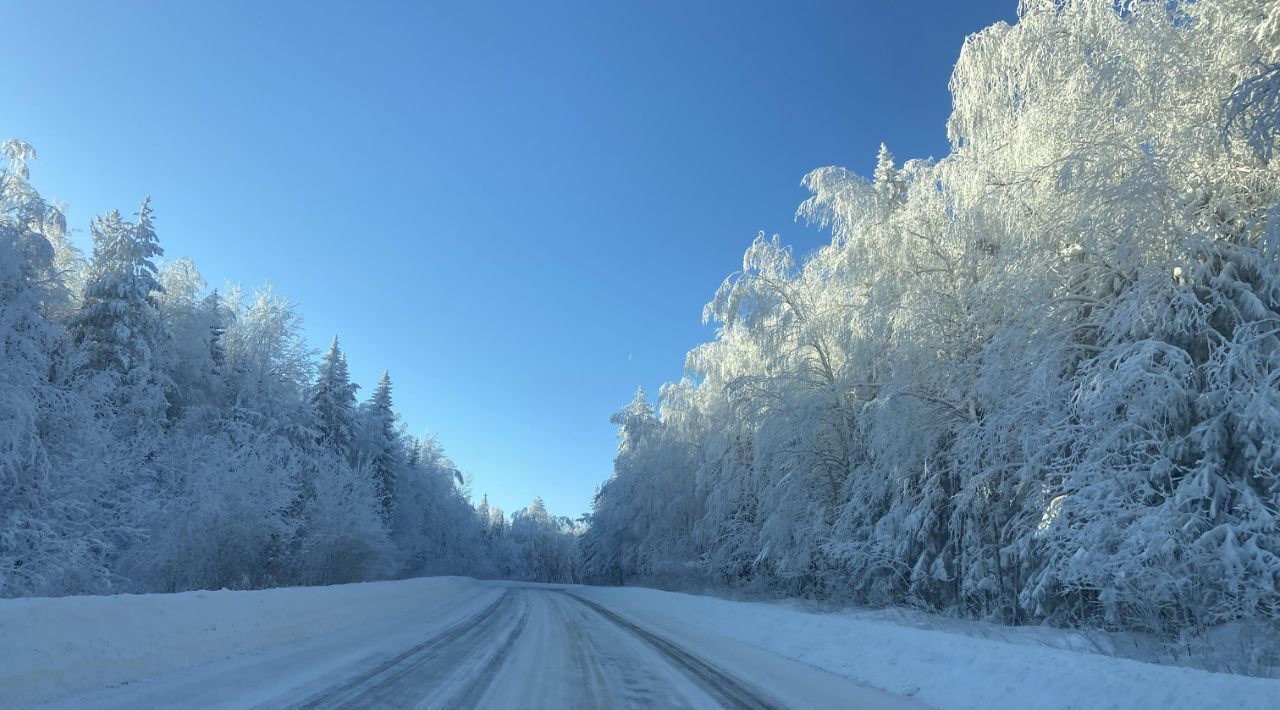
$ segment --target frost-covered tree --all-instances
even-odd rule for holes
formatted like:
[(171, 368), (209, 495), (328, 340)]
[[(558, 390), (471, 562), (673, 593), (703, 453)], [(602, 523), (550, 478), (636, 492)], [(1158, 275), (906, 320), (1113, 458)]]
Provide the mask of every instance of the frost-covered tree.
[(513, 514), (510, 525), (510, 541), (518, 567), (515, 576), (521, 579), (545, 582), (578, 582), (580, 578), (577, 539), (580, 532), (571, 520), (551, 516), (540, 498), (536, 498), (529, 507)]
[(304, 522), (299, 532), (300, 545), (296, 555), (299, 581), (305, 584), (335, 584), (387, 577), (394, 572), (394, 553), (386, 526), (380, 517), (377, 490), (367, 469), (363, 467), (353, 468), (344, 459), (316, 458), (309, 464), (312, 493), (306, 500), (302, 515)]
[(49, 320), (51, 303), (63, 303), (53, 246), (42, 231), (52, 211), (29, 184), (27, 163), (35, 154), (28, 144), (9, 140), (3, 146), (10, 163), (0, 175), (0, 596), (75, 592), (105, 574), (94, 553), (101, 540), (88, 523), (82, 507), (91, 504), (93, 467), (75, 468), (77, 450), (59, 450), (59, 445), (78, 441), (86, 429), (76, 417), (75, 395), (49, 379), (63, 338), (61, 327)]
[(205, 295), (206, 284), (193, 263), (187, 259), (181, 259), (163, 266), (158, 277), (161, 289), (157, 296), (157, 305), (161, 319), (171, 335), (169, 347), (165, 349), (163, 367), (171, 384), (168, 394), (170, 418), (196, 414), (201, 410), (209, 412), (221, 407), (224, 385), (221, 370), (224, 358), (221, 341), (224, 313), (216, 292)]
[(483, 526), (466, 496), (464, 476), (432, 436), (421, 440), (415, 440), (411, 460), (402, 466), (393, 480), (396, 489), (391, 516), (392, 537), (404, 557), (403, 566), (406, 574), (432, 574), (493, 573), (483, 556)]
[(247, 305), (238, 288), (230, 288), (218, 302), (222, 332), (218, 341), (226, 387), (227, 405), (235, 418), (252, 421), (260, 426), (288, 433), (298, 443), (314, 440), (314, 432), (302, 430), (309, 428), (311, 414), (307, 407), (307, 396), (314, 371), (313, 354), (307, 346), (302, 333), (302, 322), (296, 306), (267, 288), (257, 291)]
[(161, 290), (154, 258), (162, 254), (153, 225), (152, 211), (148, 200), (144, 200), (133, 223), (126, 220), (116, 211), (94, 219), (92, 229), (94, 247), (80, 310), (70, 324), (79, 348), (77, 377), (81, 387), (103, 417), (110, 421), (122, 446), (116, 453), (125, 458), (116, 465), (136, 471), (139, 463), (127, 459), (152, 456), (159, 445), (159, 432), (164, 412), (168, 407), (165, 392), (167, 386), (160, 365), (160, 349), (167, 345), (168, 333), (158, 311), (157, 296)]
[(346, 359), (340, 348), (336, 335), (322, 358), (310, 399), (314, 413), (319, 444), (343, 455), (349, 454), (355, 436), (356, 428), (356, 392), (358, 385), (350, 381)]
[(692, 526), (699, 513), (693, 479), (689, 475), (688, 450), (671, 442), (669, 433), (640, 388), (629, 404), (610, 419), (619, 429), (619, 445), (614, 474), (596, 493), (594, 509), (581, 541), (584, 569), (595, 578), (617, 583), (643, 581), (670, 583), (675, 579), (690, 577), (682, 567), (682, 553), (687, 553)]
[(122, 374), (150, 367), (163, 330), (158, 314), (156, 296), (161, 290), (154, 258), (163, 254), (152, 225), (152, 212), (148, 200), (144, 200), (137, 215), (138, 223), (127, 222), (117, 210), (96, 218), (92, 226), (94, 248), (81, 310), (75, 321), (77, 339), (85, 349), (85, 366), (100, 371), (112, 371)]
[[(337, 571), (317, 568), (333, 564), (314, 544), (303, 549), (300, 567), (295, 573), (290, 560), (290, 542), (296, 539), (298, 519), (288, 513), (308, 460), (288, 440), (240, 422), (222, 420), (212, 424), (203, 417), (171, 432), (161, 459), (175, 480), (166, 490), (168, 498), (164, 511), (149, 522), (149, 534), (144, 544), (135, 545), (124, 561), (124, 572), (140, 590), (173, 591), (196, 588), (262, 588), (295, 582), (308, 573), (320, 579)], [(363, 575), (362, 567), (349, 573)], [(331, 488), (323, 488), (322, 494), (332, 494)]]
[(367, 464), (374, 479), (383, 516), (389, 518), (394, 507), (396, 480), (402, 468), (406, 465), (404, 444), (396, 422), (397, 417), (392, 408), (390, 373), (384, 370), (369, 400), (363, 405), (359, 414), (359, 433), (356, 440), (356, 457)]
[(114, 212), (93, 221), (94, 255), (87, 269), (69, 242), (60, 209), (44, 201), (29, 182), (30, 145), (11, 140), (3, 145), (10, 162), (0, 176), (0, 595), (67, 594), (330, 583), (432, 573), (503, 575), (519, 568), (514, 547), (490, 542), (496, 520), (479, 515), (470, 503), (465, 477), (432, 440), (420, 444), (399, 432), (387, 376), (360, 410), (337, 339), (317, 370), (295, 306), (265, 287), (248, 297), (235, 285), (210, 293), (194, 264), (184, 259), (162, 265), (149, 201), (130, 222)]
[[(661, 416), (646, 412), (643, 444), (626, 435), (611, 479), (599, 490), (583, 545), (587, 572), (610, 582), (697, 568), (707, 582), (876, 603), (908, 604), (997, 620), (1103, 624), (1172, 632), (1238, 619), (1280, 622), (1277, 458), (1280, 204), (1276, 166), (1280, 3), (1231, 0), (1163, 1), (1025, 0), (1016, 24), (999, 23), (966, 39), (952, 78), (951, 152), (940, 160), (898, 162), (882, 145), (870, 180), (841, 167), (819, 168), (804, 179), (811, 193), (797, 215), (831, 232), (831, 242), (800, 260), (778, 239), (757, 238), (707, 307), (706, 318), (719, 324), (716, 339), (689, 353), (686, 379), (663, 390)], [(684, 500), (695, 522), (684, 528), (660, 508)], [(672, 531), (680, 541), (654, 545), (653, 530)]]

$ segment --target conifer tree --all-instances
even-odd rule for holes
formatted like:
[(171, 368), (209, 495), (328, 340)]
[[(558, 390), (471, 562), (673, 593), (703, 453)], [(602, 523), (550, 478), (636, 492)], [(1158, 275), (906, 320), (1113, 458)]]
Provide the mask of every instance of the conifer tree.
[(91, 228), (94, 246), (81, 310), (74, 322), (78, 341), (85, 348), (85, 366), (95, 371), (112, 371), (124, 374), (136, 369), (149, 367), (164, 331), (158, 316), (155, 295), (162, 290), (154, 258), (164, 254), (156, 239), (148, 197), (141, 205), (136, 224), (123, 219), (117, 210), (96, 218)]
[(340, 349), (338, 337), (335, 335), (320, 364), (310, 400), (314, 415), (318, 443), (343, 456), (350, 454), (355, 434), (355, 412), (356, 402), (355, 393), (359, 386), (350, 381), (346, 358)]
[(394, 502), (397, 477), (406, 460), (403, 442), (396, 427), (397, 416), (392, 409), (392, 388), (388, 371), (384, 370), (372, 395), (363, 407), (358, 456), (362, 461), (366, 462), (374, 479), (382, 513), (385, 519), (389, 519)]

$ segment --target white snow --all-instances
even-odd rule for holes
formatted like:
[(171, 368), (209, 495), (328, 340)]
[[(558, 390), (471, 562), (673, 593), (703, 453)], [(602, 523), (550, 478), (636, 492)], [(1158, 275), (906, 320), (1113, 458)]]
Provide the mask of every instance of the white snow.
[(0, 708), (47, 701), (106, 686), (318, 636), (330, 632), (370, 625), (435, 607), (463, 607), (480, 592), (475, 580), (453, 576), (385, 582), (248, 591), (201, 591), (167, 594), (0, 599)]
[(766, 603), (740, 602), (640, 588), (581, 587), (574, 592), (604, 604), (689, 647), (712, 635), (740, 641), (897, 695), (909, 696), (940, 710), (987, 710), (991, 708), (1077, 708), (1081, 710), (1129, 710), (1133, 708), (1271, 710), (1280, 707), (1280, 681), (1145, 663), (1084, 652), (983, 639), (941, 630), (909, 628), (894, 624), (855, 619), (838, 614), (805, 612)]
[[(115, 706), (180, 699), (205, 705), (227, 704), (227, 688), (236, 688), (235, 705), (293, 697), (353, 671), (376, 655), (406, 648), (493, 603), (512, 584), (443, 577), (325, 587), (135, 595), (0, 600), (0, 708), (51, 702), (63, 707)], [(837, 613), (814, 613), (777, 604), (741, 602), (647, 589), (570, 586), (567, 591), (601, 604), (689, 652), (802, 707), (827, 705), (835, 689), (845, 699), (881, 698), (880, 707), (898, 700), (856, 687), (844, 680), (943, 710), (977, 708), (1179, 708), (1248, 710), (1278, 707), (1280, 681), (1150, 664), (1064, 649), (974, 637), (953, 631), (916, 628)], [(572, 679), (573, 663), (551, 663), (552, 656), (572, 658), (569, 636), (555, 621), (574, 606), (535, 596), (520, 598), (536, 611), (526, 632), (488, 692), (495, 697), (513, 698), (532, 688), (556, 694), (556, 674)], [(598, 625), (578, 626), (600, 641), (618, 632)], [(610, 642), (619, 652), (636, 638)], [(544, 652), (559, 645), (562, 653)]]

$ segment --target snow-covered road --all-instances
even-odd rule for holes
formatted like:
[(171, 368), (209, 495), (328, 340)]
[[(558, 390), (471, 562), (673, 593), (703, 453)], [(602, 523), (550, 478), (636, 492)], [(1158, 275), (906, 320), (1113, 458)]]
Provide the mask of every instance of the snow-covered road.
[(633, 587), (552, 586), (434, 577), (370, 583), (244, 591), (196, 591), (166, 594), (0, 599), (0, 708), (115, 708), (482, 707), (486, 708), (723, 707), (868, 708), (1127, 710), (1131, 708), (1274, 710), (1280, 681), (1140, 662), (1080, 651), (1071, 632), (1039, 629), (1025, 638), (1013, 628), (992, 639), (928, 617), (894, 624), (854, 612), (806, 612), (789, 603), (744, 602)]
[(482, 583), (469, 592), (426, 601), (421, 608), (362, 626), (327, 633), (62, 699), (56, 706), (121, 708), (190, 707), (350, 708), (354, 707), (507, 708), (597, 708), (620, 707), (693, 708), (920, 708), (918, 703), (861, 686), (850, 680), (730, 639), (707, 634), (677, 640), (621, 612), (575, 594), (573, 589)]

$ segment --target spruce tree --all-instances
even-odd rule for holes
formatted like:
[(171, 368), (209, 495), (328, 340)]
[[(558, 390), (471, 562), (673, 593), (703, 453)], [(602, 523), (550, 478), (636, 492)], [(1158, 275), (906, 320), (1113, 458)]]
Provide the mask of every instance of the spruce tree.
[(396, 428), (397, 415), (392, 410), (391, 384), (388, 371), (384, 371), (370, 399), (363, 408), (359, 457), (367, 464), (374, 479), (384, 519), (389, 519), (393, 504), (397, 475), (406, 458), (401, 438)]
[(335, 335), (321, 362), (311, 397), (311, 402), (316, 421), (317, 443), (342, 455), (346, 455), (350, 452), (355, 432), (355, 393), (359, 386), (350, 381), (347, 362), (339, 346), (339, 339)]
[(125, 373), (140, 367), (149, 367), (163, 330), (157, 311), (155, 295), (162, 290), (153, 258), (163, 255), (153, 225), (148, 197), (137, 214), (139, 221), (135, 224), (123, 219), (117, 210), (96, 218), (92, 223), (93, 253), (81, 309), (74, 322), (77, 340), (84, 348), (84, 366), (92, 370)]

